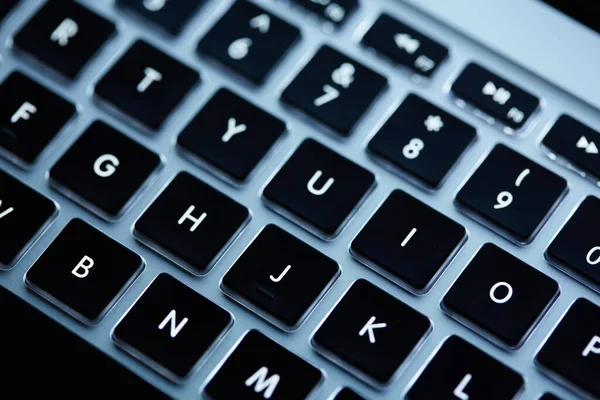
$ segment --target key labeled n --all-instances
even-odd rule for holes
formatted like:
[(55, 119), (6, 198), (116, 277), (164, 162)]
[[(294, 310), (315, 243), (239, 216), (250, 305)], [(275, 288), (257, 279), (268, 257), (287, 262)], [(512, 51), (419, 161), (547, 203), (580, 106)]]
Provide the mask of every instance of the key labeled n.
[(182, 330), (189, 320), (186, 316), (178, 324), (177, 319), (176, 310), (172, 309), (159, 325), (157, 329), (162, 330), (170, 323), (170, 337), (175, 338)]

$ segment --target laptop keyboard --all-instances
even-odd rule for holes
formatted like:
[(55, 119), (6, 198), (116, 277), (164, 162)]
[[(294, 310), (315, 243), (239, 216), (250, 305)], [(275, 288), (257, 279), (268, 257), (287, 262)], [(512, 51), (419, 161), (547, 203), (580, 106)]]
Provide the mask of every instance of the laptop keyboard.
[(600, 359), (600, 333), (597, 329), (600, 248), (596, 236), (600, 201), (597, 197), (598, 111), (401, 3), (329, 0), (249, 1), (117, 0), (113, 2), (21, 0), (1, 2), (0, 37), (7, 40), (0, 67), (0, 315), (12, 328), (0, 330), (0, 340), (20, 352), (8, 355), (0, 370), (10, 383), (0, 386), (0, 397), (21, 398), (20, 376), (27, 374), (37, 381), (32, 390), (72, 397), (94, 387), (98, 396), (120, 396), (124, 387), (143, 398), (290, 399), (551, 399), (600, 398), (597, 375)]

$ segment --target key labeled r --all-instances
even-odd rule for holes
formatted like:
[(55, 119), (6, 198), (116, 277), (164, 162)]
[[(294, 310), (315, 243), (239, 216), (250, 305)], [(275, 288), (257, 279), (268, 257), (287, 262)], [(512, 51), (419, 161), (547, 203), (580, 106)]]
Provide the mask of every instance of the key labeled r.
[(54, 42), (58, 43), (61, 47), (65, 47), (69, 44), (69, 40), (73, 38), (77, 35), (79, 31), (79, 27), (77, 23), (73, 20), (69, 18), (65, 18), (59, 25), (52, 33), (50, 39)]

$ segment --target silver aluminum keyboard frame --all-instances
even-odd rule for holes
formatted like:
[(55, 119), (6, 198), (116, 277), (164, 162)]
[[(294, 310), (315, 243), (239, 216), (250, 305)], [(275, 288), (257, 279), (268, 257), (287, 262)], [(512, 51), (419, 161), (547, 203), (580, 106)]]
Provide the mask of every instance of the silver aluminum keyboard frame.
[[(16, 68), (78, 105), (80, 113), (60, 134), (40, 161), (28, 172), (0, 158), (0, 167), (60, 203), (61, 212), (50, 228), (11, 271), (0, 273), (0, 283), (52, 317), (175, 398), (196, 399), (207, 378), (245, 331), (256, 328), (326, 372), (327, 378), (315, 398), (328, 399), (341, 386), (349, 386), (371, 399), (398, 399), (404, 396), (410, 384), (446, 336), (456, 333), (524, 375), (527, 385), (521, 399), (538, 399), (547, 389), (565, 399), (576, 399), (575, 395), (540, 373), (532, 361), (538, 349), (570, 304), (580, 296), (600, 305), (599, 295), (548, 264), (543, 255), (547, 246), (585, 196), (600, 193), (597, 186), (549, 159), (538, 144), (553, 123), (563, 111), (595, 128), (600, 129), (600, 112), (485, 48), (407, 5), (394, 0), (363, 0), (359, 9), (339, 31), (328, 32), (315, 20), (299, 9), (279, 0), (253, 0), (258, 4), (300, 28), (303, 38), (289, 53), (263, 86), (255, 88), (233, 73), (196, 54), (196, 47), (199, 40), (231, 5), (234, 0), (209, 0), (193, 18), (181, 35), (172, 38), (147, 22), (115, 7), (112, 0), (80, 0), (86, 6), (117, 23), (119, 32), (71, 85), (42, 66), (13, 51), (10, 39), (44, 1), (24, 0), (0, 27), (0, 80)], [(366, 278), (426, 315), (434, 322), (434, 330), (394, 384), (385, 391), (374, 390), (317, 354), (308, 343), (311, 334), (353, 281), (358, 278)], [(117, 348), (110, 340), (110, 331), (159, 272), (167, 272), (234, 314), (237, 322), (195, 376), (182, 386), (174, 385)], [(339, 262), (343, 271), (341, 277), (297, 332), (285, 333), (226, 297), (219, 289), (220, 278), (266, 223), (275, 223)], [(561, 296), (523, 347), (514, 353), (506, 352), (444, 314), (439, 305), (440, 299), (484, 242), (493, 242), (560, 282)], [(110, 313), (95, 327), (89, 329), (25, 288), (22, 276), (72, 217), (82, 217), (145, 258), (148, 267)], [(428, 293), (422, 296), (413, 295), (354, 260), (348, 250), (351, 241), (386, 197), (396, 188), (402, 189), (465, 226), (470, 234), (467, 243)], [(180, 170), (187, 170), (252, 210), (253, 219), (208, 275), (196, 278), (135, 240), (131, 232), (131, 226), (168, 181)], [(48, 187), (46, 172), (94, 119), (104, 120), (167, 159), (159, 176), (123, 218), (115, 223), (105, 222)], [(267, 208), (260, 197), (263, 186), (306, 137), (311, 137), (377, 174), (378, 185), (339, 236), (331, 242), (323, 241)], [(503, 143), (569, 180), (570, 191), (531, 245), (520, 248), (460, 213), (452, 203), (457, 191), (495, 143)], [(227, 87), (288, 123), (288, 133), (262, 163), (246, 186), (235, 187), (185, 159), (176, 149), (175, 138), (219, 87)], [(478, 128), (478, 139), (438, 191), (426, 192), (386, 169), (367, 155), (366, 144), (409, 92), (418, 94)], [(92, 87), (136, 38), (141, 38), (201, 72), (202, 81), (157, 134), (148, 134), (102, 108), (92, 96)], [(329, 134), (308, 119), (298, 115), (279, 101), (281, 92), (321, 45), (327, 43), (387, 77), (389, 88), (347, 139)], [(461, 109), (447, 91), (448, 85), (469, 61), (476, 61), (542, 98), (545, 106), (521, 137), (512, 137), (465, 109)], [(410, 74), (364, 48), (358, 41), (383, 10), (447, 45), (451, 56), (429, 81), (419, 82)]]

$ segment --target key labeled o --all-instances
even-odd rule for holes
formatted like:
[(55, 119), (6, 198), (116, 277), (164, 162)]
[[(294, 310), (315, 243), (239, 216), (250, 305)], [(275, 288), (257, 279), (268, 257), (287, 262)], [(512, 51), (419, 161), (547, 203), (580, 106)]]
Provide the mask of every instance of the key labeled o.
[[(512, 297), (513, 293), (513, 289), (511, 285), (505, 282), (498, 282), (491, 288), (489, 293), (490, 297), (495, 303), (499, 304), (503, 304), (509, 301)], [(502, 287), (507, 289), (507, 293), (502, 297), (498, 297), (496, 293), (498, 289), (503, 288)]]
[(111, 154), (105, 154), (97, 158), (94, 164), (94, 172), (100, 177), (105, 178), (109, 177), (115, 173), (117, 168), (120, 164), (119, 159), (115, 156)]
[(587, 263), (591, 265), (597, 265), (600, 261), (600, 253), (593, 259), (595, 253), (600, 252), (600, 246), (596, 246), (592, 248), (591, 248), (587, 254), (586, 259)]

